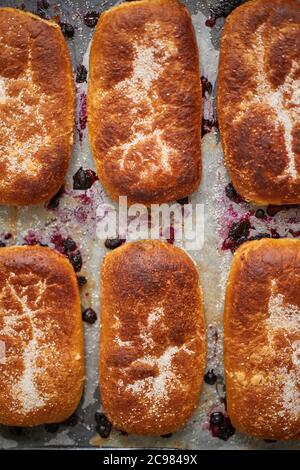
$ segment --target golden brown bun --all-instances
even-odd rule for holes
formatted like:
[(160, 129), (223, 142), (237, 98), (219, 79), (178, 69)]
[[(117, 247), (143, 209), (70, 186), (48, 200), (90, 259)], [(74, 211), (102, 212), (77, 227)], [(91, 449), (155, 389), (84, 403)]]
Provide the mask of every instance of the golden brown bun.
[(0, 204), (15, 205), (26, 205), (39, 203), (52, 197), (62, 185), (66, 173), (73, 139), (74, 105), (74, 92), (71, 62), (66, 44), (60, 28), (56, 23), (43, 20), (31, 14), (13, 8), (0, 8), (0, 113), (1, 117), (0, 136)]
[(291, 439), (300, 438), (300, 370), (299, 366), (300, 348), (300, 292), (299, 288), (300, 276), (300, 240), (283, 239), (279, 240), (264, 239), (247, 243), (241, 246), (235, 254), (228, 282), (225, 309), (225, 365), (228, 412), (234, 426), (241, 432), (265, 439)]
[(148, 205), (182, 198), (196, 190), (199, 184), (201, 173), (201, 88), (196, 40), (188, 10), (176, 0), (142, 0), (136, 2), (124, 3), (102, 14), (94, 34), (90, 55), (90, 65), (88, 99), (88, 117), (90, 140), (99, 178), (110, 196), (117, 200), (120, 195), (127, 196), (129, 203), (139, 202)]
[(300, 6), (297, 0), (254, 0), (245, 3), (234, 10), (227, 18), (222, 36), (219, 67), (218, 108), (218, 115), (225, 160), (234, 187), (245, 199), (258, 204), (285, 204), (300, 203), (300, 113), (299, 98), (300, 76)]
[(0, 361), (0, 424), (16, 426), (31, 426), (44, 423), (61, 422), (68, 418), (76, 408), (82, 395), (84, 366), (83, 336), (79, 293), (73, 268), (65, 257), (50, 249), (36, 246), (0, 248), (0, 342), (5, 343), (6, 362)]
[(100, 389), (101, 397), (105, 412), (109, 419), (116, 427), (129, 433), (159, 435), (170, 433), (183, 426), (197, 405), (205, 364), (205, 328), (201, 289), (197, 271), (191, 259), (183, 250), (159, 241), (145, 241), (126, 244), (110, 253), (105, 257), (102, 267), (101, 292)]

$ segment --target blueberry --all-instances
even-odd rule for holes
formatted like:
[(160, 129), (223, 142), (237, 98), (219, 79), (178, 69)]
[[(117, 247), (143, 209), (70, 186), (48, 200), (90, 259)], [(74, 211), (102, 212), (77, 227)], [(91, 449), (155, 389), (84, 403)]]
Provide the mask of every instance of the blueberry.
[(82, 311), (82, 320), (90, 324), (94, 324), (97, 320), (97, 315), (95, 311), (91, 308), (87, 308)]
[(76, 253), (72, 253), (69, 255), (69, 259), (75, 271), (75, 272), (79, 272), (81, 270), (82, 266), (82, 258), (80, 252), (74, 252)]
[(107, 239), (105, 242), (105, 247), (112, 250), (122, 245), (124, 241), (124, 240), (117, 238), (115, 239)]
[(73, 38), (75, 32), (74, 28), (71, 24), (63, 22), (60, 22), (59, 24), (63, 33), (64, 36), (68, 38)]
[(77, 248), (77, 246), (73, 239), (69, 237), (64, 241), (63, 245), (66, 252), (73, 251)]
[(272, 217), (274, 216), (284, 208), (282, 206), (270, 205), (268, 206), (266, 211), (268, 215)]
[(215, 384), (217, 380), (217, 376), (214, 372), (213, 369), (210, 369), (204, 376), (204, 380), (207, 384), (212, 385), (214, 385)]
[(182, 198), (178, 200), (177, 201), (178, 204), (183, 205), (188, 204), (189, 202), (189, 197), (185, 197), (183, 198)]
[(45, 424), (45, 430), (50, 433), (56, 433), (58, 430), (60, 426), (60, 424), (58, 423), (47, 423), (49, 424)]
[(63, 185), (59, 190), (45, 205), (46, 209), (52, 210), (58, 208), (60, 201), (60, 200), (64, 193), (65, 192), (64, 187)]
[(4, 242), (0, 241), (0, 247), (5, 247), (6, 245)]
[(104, 413), (98, 412), (98, 410), (95, 414), (95, 420), (97, 424), (96, 426), (96, 430), (101, 437), (104, 438), (108, 438), (111, 432), (112, 426), (112, 425), (107, 418)]
[(242, 202), (243, 199), (242, 198), (237, 192), (233, 186), (232, 183), (229, 183), (225, 188), (225, 193), (227, 197), (231, 200), (236, 203)]
[(87, 13), (84, 15), (84, 24), (87, 26), (91, 28), (94, 28), (96, 25), (98, 21), (99, 17), (99, 13), (95, 12), (96, 11), (92, 11)]
[(86, 277), (82, 276), (77, 276), (77, 280), (78, 284), (79, 287), (83, 287), (87, 282), (87, 281)]
[(225, 418), (224, 424), (222, 425), (218, 428), (217, 437), (225, 441), (227, 441), (231, 436), (235, 434), (235, 429), (232, 425), (229, 418), (227, 418), (229, 417)]
[(38, 8), (47, 9), (49, 8), (49, 4), (47, 0), (38, 0), (37, 2), (37, 6)]
[(76, 190), (86, 190), (90, 188), (98, 178), (94, 171), (89, 169), (85, 170), (81, 167), (80, 167), (78, 171), (73, 175), (73, 189)]
[(12, 234), (10, 233), (6, 233), (4, 237), (5, 240), (11, 239), (12, 238)]
[(168, 433), (160, 436), (163, 438), (168, 438), (172, 437), (172, 433)]
[(213, 412), (210, 416), (210, 425), (216, 427), (217, 427), (221, 426), (224, 422), (224, 417), (223, 413), (219, 412)]
[(82, 83), (86, 81), (87, 79), (87, 70), (85, 66), (83, 65), (78, 65), (76, 73), (76, 82), (78, 83)]
[(78, 424), (79, 419), (77, 415), (75, 414), (72, 415), (63, 422), (64, 425), (72, 427), (76, 426), (77, 422)]
[(202, 92), (202, 97), (205, 97), (205, 92), (208, 92), (206, 93), (211, 94), (212, 92), (212, 86), (211, 82), (209, 82), (207, 78), (203, 76), (201, 76)]
[(261, 219), (263, 219), (265, 217), (265, 213), (263, 209), (257, 209), (255, 213), (255, 217)]
[(228, 236), (230, 238), (234, 240), (238, 240), (242, 238), (243, 237), (248, 237), (250, 231), (251, 225), (249, 220), (247, 218), (236, 223), (233, 223), (229, 231)]

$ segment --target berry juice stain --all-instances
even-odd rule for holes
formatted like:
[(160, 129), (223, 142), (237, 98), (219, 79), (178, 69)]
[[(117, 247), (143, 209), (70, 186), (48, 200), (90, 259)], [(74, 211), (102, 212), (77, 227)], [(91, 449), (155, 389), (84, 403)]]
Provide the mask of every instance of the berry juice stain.
[(78, 96), (77, 111), (76, 123), (76, 127), (80, 143), (82, 142), (83, 138), (83, 132), (86, 128), (87, 124), (87, 111), (86, 94), (81, 92)]

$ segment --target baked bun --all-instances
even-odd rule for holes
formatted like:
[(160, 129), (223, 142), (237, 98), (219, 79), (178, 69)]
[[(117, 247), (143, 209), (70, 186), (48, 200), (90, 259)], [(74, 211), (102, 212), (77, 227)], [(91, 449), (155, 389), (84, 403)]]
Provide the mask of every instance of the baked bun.
[(0, 424), (15, 426), (27, 426), (64, 421), (74, 412), (82, 396), (84, 367), (83, 336), (79, 293), (75, 273), (67, 258), (48, 248), (37, 246), (0, 248), (0, 342), (2, 354), (0, 358)]
[(0, 137), (0, 204), (13, 205), (26, 205), (39, 203), (52, 197), (60, 188), (64, 180), (70, 155), (73, 138), (74, 108), (74, 96), (72, 68), (69, 53), (62, 32), (56, 23), (44, 20), (34, 15), (13, 8), (0, 8), (0, 112), (1, 116)]
[(90, 67), (87, 105), (89, 134), (98, 175), (108, 194), (116, 201), (120, 195), (127, 196), (129, 203), (139, 202), (147, 205), (175, 200), (188, 195), (197, 189), (201, 174), (201, 91), (197, 46), (189, 11), (176, 0), (142, 0), (119, 5), (101, 14), (93, 38), (90, 55)]
[(162, 435), (176, 431), (184, 424), (196, 408), (205, 366), (205, 329), (201, 290), (197, 270), (191, 259), (183, 250), (159, 241), (145, 241), (141, 242), (128, 243), (108, 254), (105, 258), (102, 266), (101, 289), (100, 387), (101, 398), (105, 413), (110, 421), (119, 429), (131, 433), (148, 435)]
[(241, 432), (264, 439), (293, 439), (300, 438), (300, 294), (299, 286), (300, 278), (300, 240), (285, 239), (279, 240), (266, 239), (258, 241), (251, 241), (241, 246), (235, 253), (228, 282), (225, 309), (225, 360), (226, 382), (228, 412), (233, 425)]
[(300, 107), (299, 98), (300, 76), (300, 6), (298, 0), (253, 0), (245, 3), (234, 10), (226, 20), (221, 42), (219, 69), (218, 106), (218, 117), (226, 165), (234, 187), (246, 200), (259, 204), (285, 204), (300, 203)]

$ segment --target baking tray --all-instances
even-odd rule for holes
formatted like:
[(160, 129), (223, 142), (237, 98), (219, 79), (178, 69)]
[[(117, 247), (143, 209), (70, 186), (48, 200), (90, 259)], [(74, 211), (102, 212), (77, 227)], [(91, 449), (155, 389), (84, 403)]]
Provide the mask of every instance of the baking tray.
[[(87, 191), (74, 190), (72, 177), (80, 167), (94, 169), (87, 135), (85, 109), (86, 83), (76, 84), (77, 94), (77, 105), (73, 154), (66, 179), (65, 190), (57, 208), (49, 209), (42, 205), (26, 208), (0, 207), (0, 240), (12, 236), (4, 241), (9, 245), (42, 242), (55, 248), (62, 237), (71, 236), (79, 247), (84, 262), (80, 274), (86, 277), (88, 282), (81, 290), (82, 304), (85, 308), (91, 306), (98, 313), (98, 320), (94, 325), (85, 324), (86, 378), (84, 395), (72, 424), (48, 427), (41, 426), (23, 429), (0, 427), (0, 447), (5, 449), (50, 447), (55, 448), (149, 448), (153, 447), (189, 449), (300, 449), (300, 442), (267, 442), (241, 435), (237, 432), (226, 441), (212, 436), (209, 427), (209, 417), (212, 411), (224, 411), (225, 393), (223, 374), (223, 355), (222, 351), (223, 333), (222, 320), (225, 285), (232, 254), (225, 241), (231, 225), (243, 217), (248, 219), (253, 227), (250, 235), (275, 231), (281, 236), (300, 236), (300, 211), (297, 206), (262, 220), (254, 216), (255, 208), (243, 202), (235, 202), (226, 195), (225, 188), (229, 181), (223, 162), (215, 112), (217, 71), (219, 42), (225, 15), (243, 1), (235, 0), (196, 1), (188, 0), (183, 2), (189, 7), (197, 37), (200, 55), (201, 73), (213, 85), (207, 87), (204, 98), (204, 135), (202, 144), (203, 160), (203, 176), (199, 191), (191, 196), (190, 202), (205, 204), (205, 240), (203, 250), (190, 253), (198, 267), (204, 294), (208, 344), (207, 371), (212, 369), (219, 379), (215, 385), (204, 384), (198, 408), (184, 428), (170, 437), (141, 437), (123, 434), (114, 428), (108, 439), (103, 439), (96, 433), (95, 412), (101, 409), (98, 385), (98, 337), (100, 309), (98, 291), (100, 262), (107, 251), (102, 242), (97, 239), (95, 231), (97, 206), (110, 202), (98, 181)], [(84, 15), (92, 10), (100, 13), (119, 2), (109, 0), (95, 1), (66, 0), (62, 2), (48, 1), (50, 8), (43, 9), (45, 2), (29, 1), (8, 1), (0, 1), (1, 6), (22, 7), (33, 12), (57, 17), (61, 22), (70, 23), (75, 29), (74, 37), (67, 40), (72, 57), (74, 70), (81, 64), (88, 65), (88, 52), (93, 30), (84, 24)]]

